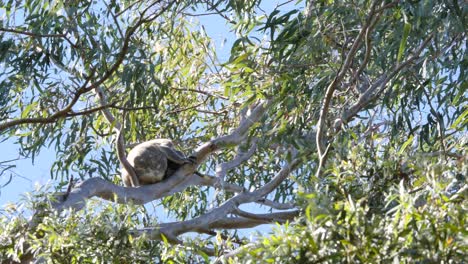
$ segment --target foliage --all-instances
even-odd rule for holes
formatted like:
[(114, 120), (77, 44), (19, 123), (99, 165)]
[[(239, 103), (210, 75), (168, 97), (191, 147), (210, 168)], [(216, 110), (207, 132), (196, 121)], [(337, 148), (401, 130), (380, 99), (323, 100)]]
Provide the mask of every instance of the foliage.
[[(155, 215), (150, 218), (143, 210), (134, 206), (106, 204), (98, 201), (90, 201), (86, 207), (93, 208), (101, 208), (97, 211), (88, 210), (76, 211), (68, 210), (60, 214), (54, 213), (46, 214), (41, 223), (34, 229), (28, 228), (28, 221), (16, 210), (21, 209), (10, 204), (9, 213), (0, 218), (1, 227), (0, 232), (0, 259), (11, 259), (18, 262), (25, 254), (24, 249), (30, 244), (32, 251), (36, 254), (36, 258), (55, 263), (145, 263), (153, 261), (168, 261), (175, 259), (200, 262), (200, 257), (194, 256), (186, 256), (185, 252), (177, 251), (177, 247), (168, 247), (163, 250), (159, 244), (150, 240), (145, 236), (134, 236), (128, 231), (140, 227), (135, 223), (144, 222), (149, 226), (157, 224)], [(45, 211), (51, 208), (44, 203), (43, 195), (38, 195), (23, 203)]]
[[(277, 6), (259, 0), (147, 1), (28, 1), (1, 1), (0, 9), (0, 141), (14, 142), (20, 157), (35, 159), (46, 148), (53, 150), (56, 155), (50, 174), (55, 184), (54, 188), (34, 192), (32, 199), (6, 209), (0, 219), (0, 258), (18, 261), (31, 258), (63, 263), (110, 262), (116, 263), (153, 262), (263, 262), (462, 262), (466, 257), (467, 130), (468, 126), (466, 32), (468, 6), (461, 0), (380, 1), (358, 0), (285, 1)], [(131, 192), (111, 187), (94, 195), (111, 201), (107, 203), (90, 199), (84, 208), (57, 210), (73, 193), (96, 190), (98, 186), (72, 188), (72, 176), (84, 183), (97, 178), (120, 185), (115, 135), (122, 131), (128, 145), (156, 138), (171, 138), (185, 154), (195, 153), (205, 145), (213, 149), (196, 169), (211, 178), (181, 187), (174, 193), (163, 192), (150, 213), (142, 206), (122, 203), (118, 198), (132, 200)], [(221, 23), (234, 38), (227, 57), (218, 55), (219, 47), (203, 21)], [(237, 230), (275, 221), (279, 225), (272, 234), (247, 244)], [(15, 160), (0, 161), (0, 186), (7, 189), (16, 179), (5, 175), (14, 171)], [(297, 210), (301, 216), (275, 214), (284, 208)], [(255, 214), (240, 210), (242, 204), (250, 204), (249, 209), (264, 213)], [(173, 223), (162, 217), (162, 208), (173, 218)], [(222, 225), (226, 219), (238, 226)], [(57, 194), (66, 186), (71, 187), (64, 194)], [(199, 236), (183, 234), (197, 232)]]
[[(252, 261), (266, 263), (427, 263), (456, 263), (465, 261), (468, 247), (466, 226), (467, 200), (466, 175), (462, 174), (467, 170), (466, 163), (463, 167), (440, 162), (427, 162), (413, 172), (418, 174), (418, 180), (425, 183), (424, 187), (411, 191), (405, 188), (403, 180), (396, 184), (384, 187), (382, 200), (385, 204), (379, 203), (382, 207), (377, 209), (373, 207), (377, 202), (373, 196), (380, 190), (373, 189), (349, 188), (346, 196), (338, 193), (344, 190), (330, 190), (301, 195), (306, 204), (304, 214), (297, 222), (282, 226), (277, 226), (272, 234), (262, 237), (245, 247), (236, 257), (224, 262), (231, 263), (248, 263)], [(342, 166), (338, 166), (344, 170), (342, 174), (351, 173)], [(371, 195), (362, 194), (363, 190)], [(340, 184), (335, 188), (340, 188)]]

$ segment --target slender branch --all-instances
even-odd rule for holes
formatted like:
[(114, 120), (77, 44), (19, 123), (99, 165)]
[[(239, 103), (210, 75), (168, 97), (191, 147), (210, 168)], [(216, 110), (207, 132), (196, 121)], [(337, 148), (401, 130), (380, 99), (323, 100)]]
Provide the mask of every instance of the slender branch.
[(181, 12), (181, 14), (188, 16), (195, 17), (200, 17), (205, 16), (216, 15), (219, 13), (215, 12), (207, 13), (203, 13), (193, 14), (185, 12)]
[(281, 203), (277, 202), (267, 199), (261, 199), (256, 202), (256, 203), (271, 207), (277, 210), (287, 210), (296, 208), (296, 205), (293, 203)]
[(139, 0), (134, 2), (130, 4), (129, 5), (129, 6), (125, 8), (121, 11), (116, 14), (117, 17), (121, 15), (127, 11), (135, 5), (139, 3), (140, 3), (144, 2), (141, 0)]
[(114, 74), (115, 71), (119, 68), (123, 61), (128, 50), (131, 37), (142, 24), (153, 21), (169, 8), (175, 2), (170, 2), (167, 6), (163, 7), (158, 13), (152, 15), (152, 17), (148, 19), (142, 18), (147, 10), (147, 8), (142, 14), (136, 24), (128, 29), (125, 36), (122, 47), (113, 66), (108, 70), (104, 74), (102, 77), (88, 86), (89, 82), (94, 75), (95, 71), (94, 69), (85, 82), (77, 91), (69, 104), (62, 109), (47, 117), (27, 118), (17, 119), (1, 123), (0, 126), (0, 131), (23, 124), (33, 124), (42, 123), (40, 124), (52, 123), (61, 118), (66, 117), (73, 107), (78, 101), (81, 95), (86, 93), (98, 87)]
[(393, 7), (399, 4), (400, 0), (395, 0), (397, 1), (394, 1), (384, 5), (376, 10), (376, 13), (379, 13), (385, 10), (386, 9), (392, 8)]
[(367, 66), (368, 63), (371, 55), (372, 50), (371, 33), (377, 24), (380, 19), (381, 16), (377, 16), (377, 17), (373, 19), (370, 26), (366, 29), (365, 38), (365, 50), (366, 50), (363, 61), (354, 76), (351, 82), (349, 83), (353, 84), (359, 77)]
[(110, 103), (109, 109), (110, 108), (112, 108), (125, 111), (130, 111), (147, 110), (154, 110), (158, 111), (160, 109), (156, 106), (151, 106), (133, 107), (124, 107), (115, 105), (115, 103)]
[(24, 118), (16, 119), (0, 123), (0, 131), (13, 127), (24, 124), (43, 124), (52, 123), (61, 118), (65, 118), (69, 114), (73, 107), (78, 101), (81, 95), (86, 92), (82, 89), (88, 84), (91, 78), (87, 78), (82, 86), (78, 90), (75, 94), (71, 100), (65, 107), (58, 111), (46, 117), (28, 118)]
[[(426, 97), (427, 101), (432, 113), (435, 117), (437, 121), (438, 135), (439, 133), (440, 142), (442, 149), (444, 153), (447, 153), (447, 148), (445, 140), (445, 136), (443, 123), (444, 121), (440, 114), (436, 110), (433, 105), (430, 96), (426, 90), (426, 89), (422, 88), (423, 92)], [(421, 81), (419, 81), (420, 85), (422, 85)]]
[(285, 215), (289, 216), (293, 215), (294, 216), (298, 216), (300, 212), (300, 211), (297, 210), (288, 212), (284, 212), (272, 214), (273, 213), (267, 214), (256, 214), (244, 211), (236, 207), (233, 213), (239, 216), (246, 218), (268, 222), (274, 221), (279, 222), (282, 220), (277, 221), (279, 220), (278, 215), (282, 215), (281, 216)]
[(206, 104), (205, 101), (201, 101), (203, 102), (199, 102), (199, 103), (192, 106), (188, 106), (183, 108), (178, 108), (167, 112), (167, 114), (176, 114), (182, 112), (186, 112), (184, 111), (195, 109), (196, 111), (196, 108), (202, 105)]
[(202, 145), (196, 149), (194, 154), (190, 155), (196, 158), (197, 163), (199, 164), (209, 156), (210, 154), (219, 149), (231, 146), (235, 146), (241, 143), (252, 125), (259, 121), (263, 116), (266, 111), (271, 104), (270, 100), (257, 102), (256, 107), (252, 106), (252, 110), (245, 120), (243, 120), (235, 130), (231, 134), (214, 139)]
[(66, 114), (66, 117), (78, 116), (83, 115), (87, 115), (96, 112), (101, 111), (108, 108), (111, 108), (115, 105), (111, 104), (106, 104), (108, 105), (103, 105), (96, 107), (82, 110), (77, 112), (71, 111), (71, 112)]
[(430, 153), (421, 152), (415, 153), (423, 157), (438, 157), (442, 155), (445, 156), (458, 159), (463, 160), (463, 159), (468, 160), (468, 157), (462, 154), (457, 153), (453, 152), (441, 151), (437, 151), (433, 152), (428, 152)]
[[(375, 100), (383, 91), (386, 87), (386, 84), (394, 77), (403, 69), (418, 59), (424, 48), (426, 48), (433, 36), (433, 33), (428, 36), (418, 48), (414, 51), (412, 56), (403, 62), (399, 64), (394, 66), (390, 73), (383, 73), (365, 92), (361, 94), (357, 102), (353, 105), (347, 110), (343, 111), (341, 118), (341, 122), (347, 123), (359, 113), (363, 109), (371, 102)], [(337, 132), (342, 128), (338, 124), (334, 127)]]
[(231, 19), (222, 12), (215, 6), (210, 3), (210, 1), (206, 1), (206, 0), (204, 1), (206, 5), (207, 5), (209, 9), (215, 10), (216, 13), (225, 19), (228, 23), (232, 24), (236, 24), (236, 22)]
[(111, 9), (108, 4), (104, 2), (104, 3), (109, 11), (109, 12), (111, 15), (113, 19), (119, 33), (121, 38), (124, 38), (124, 35), (121, 29), (119, 21), (118, 22), (117, 17)]
[(276, 8), (278, 8), (282, 6), (286, 5), (294, 1), (295, 0), (288, 0), (282, 3), (278, 4), (277, 4)]
[(224, 180), (226, 175), (228, 171), (239, 166), (242, 163), (246, 161), (251, 158), (255, 151), (257, 146), (256, 144), (256, 140), (255, 139), (248, 151), (244, 153), (238, 151), (235, 157), (230, 161), (221, 164), (216, 167), (216, 175), (218, 178), (222, 186), (224, 184)]
[(212, 97), (214, 97), (219, 98), (224, 100), (228, 100), (229, 98), (224, 96), (213, 93), (212, 93), (205, 91), (196, 89), (184, 88), (172, 88), (172, 89), (180, 91), (188, 91), (205, 95)]
[(31, 37), (46, 38), (64, 38), (67, 36), (64, 34), (44, 34), (29, 32), (17, 29), (14, 29), (0, 28), (0, 32), (7, 32), (12, 33), (29, 36)]
[[(124, 170), (130, 175), (130, 184), (132, 187), (136, 187), (140, 185), (139, 180), (134, 168), (133, 167), (128, 160), (126, 154), (125, 150), (124, 129), (124, 125), (123, 121), (117, 134), (116, 141), (116, 146), (118, 159), (120, 162)], [(123, 182), (125, 183), (123, 175), (125, 174), (122, 170), (122, 181)], [(124, 112), (123, 120), (125, 120), (125, 114)]]
[(317, 130), (316, 139), (317, 149), (319, 157), (319, 164), (316, 175), (319, 175), (324, 162), (326, 152), (326, 148), (325, 135), (327, 130), (326, 125), (326, 120), (328, 113), (330, 104), (333, 97), (333, 93), (338, 85), (342, 80), (347, 72), (356, 53), (362, 42), (362, 40), (366, 34), (367, 30), (371, 24), (374, 18), (376, 5), (377, 5), (378, 1), (373, 1), (370, 12), (367, 18), (365, 23), (361, 29), (358, 35), (354, 41), (339, 71), (334, 79), (327, 88), (322, 104), (319, 116), (319, 120), (317, 126)]

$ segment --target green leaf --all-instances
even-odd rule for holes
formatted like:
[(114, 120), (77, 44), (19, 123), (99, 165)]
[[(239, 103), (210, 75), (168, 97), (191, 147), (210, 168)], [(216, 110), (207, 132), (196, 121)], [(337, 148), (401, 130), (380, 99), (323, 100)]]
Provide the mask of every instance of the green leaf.
[(400, 156), (410, 144), (412, 144), (414, 136), (412, 134), (408, 139), (401, 147), (398, 153)]
[(455, 120), (450, 128), (452, 129), (456, 129), (461, 122), (462, 124), (462, 125), (467, 123), (468, 122), (467, 120), (468, 112), (468, 108)]
[(27, 118), (30, 112), (33, 111), (37, 104), (37, 102), (33, 102), (31, 103), (25, 107), (21, 114), (21, 118)]
[(411, 30), (411, 25), (408, 23), (406, 21), (403, 29), (403, 33), (399, 48), (397, 58), (397, 63), (401, 63), (401, 59), (405, 50), (408, 37)]

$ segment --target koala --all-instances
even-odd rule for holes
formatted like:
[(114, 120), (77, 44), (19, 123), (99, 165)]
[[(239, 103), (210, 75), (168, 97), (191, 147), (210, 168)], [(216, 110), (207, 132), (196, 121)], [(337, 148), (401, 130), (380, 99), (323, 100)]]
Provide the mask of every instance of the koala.
[[(173, 142), (169, 139), (154, 139), (137, 145), (129, 152), (127, 157), (128, 163), (132, 166), (140, 185), (144, 185), (153, 184), (159, 182), (175, 173), (183, 164), (194, 163), (194, 157), (187, 157), (181, 152), (175, 149)], [(122, 171), (122, 177), (125, 187), (137, 187), (132, 185), (131, 176), (128, 171), (129, 168), (124, 168), (127, 166), (123, 166)]]

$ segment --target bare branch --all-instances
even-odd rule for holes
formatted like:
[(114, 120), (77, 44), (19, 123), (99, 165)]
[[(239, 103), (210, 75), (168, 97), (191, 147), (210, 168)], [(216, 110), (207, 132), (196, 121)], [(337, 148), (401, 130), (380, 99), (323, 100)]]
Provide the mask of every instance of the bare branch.
[[(126, 155), (125, 148), (125, 142), (123, 134), (124, 134), (124, 126), (122, 123), (119, 130), (117, 135), (116, 142), (117, 155), (120, 162), (123, 168), (121, 169), (126, 171), (130, 176), (130, 183), (132, 187), (136, 187), (140, 185), (138, 177), (133, 167), (128, 160)], [(122, 182), (124, 182), (124, 178), (122, 176)], [(124, 118), (122, 119), (125, 119), (125, 115), (124, 113)]]
[[(204, 175), (203, 177), (192, 176), (189, 180), (183, 183), (188, 185), (185, 186), (194, 185), (200, 185), (216, 187), (218, 182), (218, 178), (216, 177)], [(276, 202), (265, 198), (261, 198), (254, 202), (262, 205), (270, 207), (274, 209), (281, 210), (287, 210), (296, 208), (296, 205), (293, 203), (282, 203)], [(225, 182), (221, 188), (225, 191), (237, 193), (245, 192), (247, 191), (244, 187), (237, 185), (231, 183)]]
[(157, 227), (150, 227), (132, 231), (133, 234), (138, 236), (144, 234), (148, 235), (150, 239), (161, 240), (160, 234), (180, 235), (189, 232), (206, 233), (207, 230), (220, 229), (237, 229), (250, 228), (265, 224), (275, 223), (276, 222), (283, 223), (287, 221), (291, 221), (300, 214), (300, 211), (295, 211), (274, 213), (262, 214), (254, 214), (257, 219), (242, 217), (220, 217), (209, 223), (198, 222), (198, 225), (190, 226), (192, 228), (187, 228), (187, 225), (190, 220), (177, 222), (166, 223), (162, 223)]
[(319, 164), (316, 175), (319, 175), (325, 159), (326, 153), (326, 142), (325, 135), (327, 130), (326, 125), (326, 120), (333, 95), (334, 92), (339, 83), (341, 82), (349, 68), (354, 57), (360, 46), (365, 35), (369, 33), (367, 29), (368, 29), (372, 22), (374, 18), (376, 5), (380, 1), (373, 1), (370, 12), (367, 18), (365, 23), (361, 29), (358, 35), (354, 41), (339, 71), (334, 79), (327, 88), (325, 94), (324, 98), (322, 102), (317, 129), (316, 140), (317, 148), (319, 159)]
[[(211, 186), (215, 187), (218, 186), (219, 179), (216, 177), (205, 175), (202, 177), (195, 178), (195, 179), (193, 184), (196, 185)], [(225, 182), (223, 186), (222, 187), (223, 190), (230, 192), (239, 193), (247, 190), (244, 187), (230, 183)]]
[(209, 93), (211, 92), (196, 89), (182, 88), (174, 88), (176, 87), (172, 88), (172, 89), (180, 91), (188, 91), (205, 95), (207, 96), (219, 98), (224, 100), (228, 100), (230, 98), (220, 95), (219, 95), (215, 93)]
[(281, 203), (277, 202), (267, 199), (261, 199), (256, 202), (256, 203), (271, 207), (272, 208), (278, 210), (287, 210), (296, 208), (296, 205), (293, 203)]
[(46, 38), (64, 38), (67, 36), (64, 34), (46, 34), (34, 33), (21, 30), (17, 29), (14, 29), (0, 28), (0, 32), (7, 32), (12, 33), (29, 36), (31, 37)]
[(209, 156), (212, 153), (217, 150), (224, 147), (234, 146), (240, 144), (253, 124), (259, 121), (263, 116), (267, 109), (270, 105), (272, 101), (266, 100), (268, 101), (260, 101), (253, 109), (250, 113), (245, 120), (241, 121), (237, 129), (234, 130), (231, 134), (214, 139), (198, 147), (195, 151), (191, 156), (195, 157), (198, 164), (199, 164)]
[[(198, 228), (202, 227), (205, 228), (212, 228), (212, 224), (231, 213), (235, 212), (240, 204), (255, 202), (265, 195), (269, 193), (285, 179), (289, 174), (291, 167), (288, 163), (283, 168), (271, 181), (261, 188), (253, 192), (243, 192), (230, 199), (220, 206), (200, 216), (193, 219), (180, 222), (163, 224), (160, 230), (152, 230), (147, 233), (151, 237), (158, 237), (162, 233), (164, 234), (171, 233), (175, 235), (179, 235), (188, 232), (192, 232)], [(300, 161), (298, 160), (291, 163), (293, 165), (297, 165)], [(254, 219), (257, 221), (263, 222), (263, 220)]]
[(281, 216), (288, 216), (288, 217), (292, 215), (297, 216), (299, 215), (300, 211), (296, 210), (294, 211), (277, 213), (263, 214), (257, 214), (251, 213), (244, 211), (237, 207), (233, 212), (235, 214), (242, 217), (252, 219), (259, 220), (267, 222), (276, 221), (274, 222), (284, 223), (282, 219), (283, 217)]
[(301, 163), (301, 159), (295, 159), (290, 163), (286, 163), (282, 168), (275, 176), (273, 179), (260, 188), (255, 191), (254, 191), (249, 194), (255, 197), (263, 197), (270, 193), (278, 187), (289, 175), (293, 168), (294, 168)]
[(248, 160), (253, 155), (255, 151), (257, 146), (256, 144), (256, 140), (254, 140), (251, 146), (247, 152), (243, 153), (239, 150), (233, 160), (226, 162), (221, 164), (216, 167), (216, 175), (218, 178), (222, 186), (224, 184), (224, 180), (226, 175), (228, 171), (238, 166), (242, 163)]
[(195, 168), (190, 164), (186, 164), (180, 168), (177, 172), (168, 179), (162, 182), (155, 184), (141, 186), (137, 188), (129, 188), (116, 185), (101, 178), (91, 178), (84, 181), (73, 189), (69, 194), (67, 200), (54, 204), (54, 208), (59, 211), (67, 208), (82, 209), (87, 199), (94, 197), (98, 197), (110, 201), (123, 204), (127, 204), (131, 202), (134, 204), (145, 204), (152, 201), (172, 194), (181, 189), (177, 187), (182, 181), (186, 180), (188, 176), (192, 175)]
[[(383, 73), (365, 92), (361, 94), (356, 103), (352, 105), (349, 109), (344, 111), (341, 116), (341, 121), (345, 123), (349, 122), (353, 118), (363, 109), (371, 102), (375, 100), (383, 91), (386, 87), (386, 84), (394, 77), (403, 69), (407, 67), (416, 60), (417, 60), (424, 49), (429, 43), (433, 36), (431, 33), (416, 50), (410, 58), (399, 64), (394, 66), (392, 70), (388, 73)], [(338, 131), (341, 129), (341, 125), (338, 123), (335, 127), (336, 131)]]

